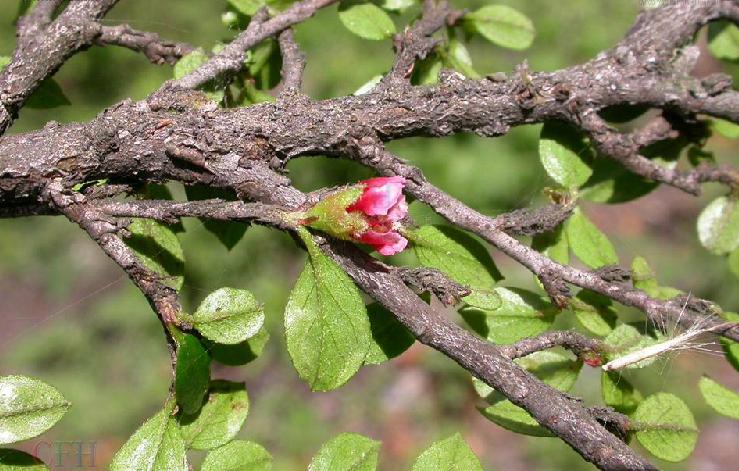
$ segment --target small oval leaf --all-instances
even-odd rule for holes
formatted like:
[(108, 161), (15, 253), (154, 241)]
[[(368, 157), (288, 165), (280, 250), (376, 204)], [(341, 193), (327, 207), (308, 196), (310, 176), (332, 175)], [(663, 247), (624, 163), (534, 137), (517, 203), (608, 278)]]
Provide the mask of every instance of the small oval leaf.
[(175, 386), (177, 403), (185, 414), (194, 414), (200, 409), (209, 384), (210, 376), (210, 356), (201, 343), (196, 337), (190, 334), (183, 334), (178, 341)]
[(501, 301), (494, 290), (494, 284), (503, 278), (495, 265), (486, 248), (474, 238), (465, 233), (448, 226), (435, 226), (429, 225), (420, 228), (409, 235), (414, 245), (414, 251), (422, 265), (440, 270), (453, 280), (469, 288), (472, 292), (463, 298), (464, 303), (484, 309), (495, 309), (500, 306)]
[(269, 452), (260, 445), (253, 442), (239, 440), (235, 440), (227, 444), (208, 453), (202, 464), (201, 471), (270, 471), (272, 468), (272, 457)]
[(416, 460), (411, 471), (455, 471), (459, 470), (472, 471), (481, 471), (483, 470), (479, 460), (459, 433), (457, 433), (446, 439), (435, 442), (420, 455)]
[(316, 391), (325, 391), (337, 388), (344, 384), (356, 373), (363, 363), (369, 349), (371, 338), (370, 326), (363, 300), (359, 291), (347, 274), (334, 262), (322, 253), (313, 241), (310, 233), (303, 229), (299, 232), (309, 251), (309, 258), (290, 295), (285, 311), (285, 329), (288, 352), (299, 375)]
[(396, 32), (395, 24), (385, 11), (372, 3), (352, 0), (343, 0), (339, 7), (339, 18), (346, 28), (356, 35), (365, 39), (374, 40), (381, 40), (389, 38)]
[(44, 432), (54, 425), (67, 411), (70, 404), (55, 388), (35, 379), (23, 376), (2, 376), (0, 380), (0, 444), (8, 444), (34, 437)]
[(647, 450), (655, 456), (666, 461), (677, 462), (684, 460), (691, 454), (696, 444), (698, 432), (696, 424), (692, 414), (684, 402), (674, 395), (666, 393), (658, 393), (648, 397), (640, 403), (633, 416), (637, 439)]
[(258, 333), (264, 322), (264, 312), (262, 306), (249, 291), (231, 288), (221, 288), (208, 295), (197, 309), (193, 316), (193, 325), (201, 334), (209, 339), (222, 344), (237, 344), (253, 337)]
[(624, 414), (630, 414), (634, 412), (643, 398), (640, 392), (633, 387), (630, 383), (617, 372), (607, 372), (603, 371), (601, 378), (601, 390), (603, 399), (605, 404)]
[(0, 448), (0, 470), (5, 471), (48, 471), (49, 469), (41, 460), (29, 454), (19, 450), (12, 449)]
[(372, 471), (376, 469), (380, 443), (358, 434), (352, 433), (342, 433), (325, 444), (314, 457), (308, 467), (308, 471)]
[(187, 447), (191, 449), (206, 450), (215, 449), (231, 441), (239, 432), (248, 414), (249, 408), (249, 400), (244, 384), (218, 380), (211, 383), (207, 402), (202, 407), (198, 413), (190, 415), (182, 414), (178, 417), (182, 437)]
[(188, 465), (186, 460), (185, 445), (180, 436), (176, 421), (171, 416), (174, 404), (170, 404), (148, 420), (134, 433), (113, 458), (109, 470), (114, 471), (188, 471)]
[(378, 303), (374, 303), (367, 306), (367, 311), (372, 335), (372, 339), (368, 353), (365, 359), (365, 364), (371, 364), (375, 365), (383, 363), (403, 353), (415, 342), (415, 338), (404, 325), (399, 322), (388, 310)]
[(520, 289), (499, 287), (494, 290), (501, 300), (501, 306), (493, 310), (485, 310), (471, 306), (463, 307), (459, 312), (472, 329), (480, 335), (497, 344), (511, 344), (523, 338), (537, 335), (549, 329), (554, 321), (557, 310), (542, 297), (535, 293)]
[(713, 253), (720, 255), (729, 253), (738, 248), (739, 248), (739, 204), (736, 198), (723, 196), (715, 199), (702, 211), (697, 220), (697, 228), (700, 241), (703, 246)]
[(739, 420), (739, 394), (725, 387), (709, 378), (704, 375), (699, 382), (699, 387), (702, 394), (707, 403), (718, 413), (731, 418)]
[(568, 189), (576, 189), (583, 185), (593, 173), (590, 164), (594, 158), (594, 154), (589, 144), (582, 134), (570, 125), (556, 121), (548, 121), (542, 126), (539, 143), (539, 155), (542, 163), (548, 175), (558, 183)]
[(565, 229), (569, 245), (574, 254), (584, 263), (592, 268), (597, 268), (608, 265), (616, 265), (620, 262), (613, 246), (606, 236), (585, 216), (579, 208), (576, 208), (571, 216), (565, 223)]
[(713, 55), (717, 58), (725, 60), (735, 60), (739, 59), (739, 28), (735, 25), (727, 21), (721, 21), (709, 24), (708, 33), (709, 49)]
[(166, 226), (155, 221), (147, 219), (134, 219), (127, 228), (132, 235), (124, 241), (141, 260), (144, 266), (155, 273), (162, 276), (164, 284), (178, 291), (182, 286), (184, 279), (184, 255), (176, 234)]
[(489, 5), (481, 8), (463, 18), (470, 23), (477, 32), (490, 41), (500, 46), (517, 50), (525, 49), (532, 44), (535, 34), (535, 29), (530, 19), (515, 9), (504, 5)]

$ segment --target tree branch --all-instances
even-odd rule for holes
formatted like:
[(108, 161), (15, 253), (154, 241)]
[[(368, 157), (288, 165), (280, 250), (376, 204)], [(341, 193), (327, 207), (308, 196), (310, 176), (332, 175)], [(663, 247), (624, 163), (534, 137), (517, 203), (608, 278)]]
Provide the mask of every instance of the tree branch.
[(306, 65), (305, 61), (306, 59), (295, 39), (292, 29), (285, 29), (279, 36), (279, 42), (283, 64), (281, 72), (282, 76), (282, 93), (287, 95), (296, 93), (300, 91), (303, 77), (303, 73)]
[(499, 347), (502, 354), (512, 359), (523, 357), (536, 352), (559, 346), (563, 347), (571, 351), (580, 358), (586, 358), (594, 354), (598, 356), (604, 351), (605, 347), (601, 341), (587, 337), (574, 331), (554, 331), (542, 334), (536, 337), (531, 337), (523, 339), (511, 345), (507, 345)]
[(193, 46), (185, 43), (178, 43), (162, 39), (158, 34), (150, 32), (139, 31), (132, 28), (128, 25), (124, 24), (115, 26), (102, 26), (100, 36), (95, 39), (95, 44), (99, 46), (108, 46), (112, 45), (124, 47), (134, 51), (143, 53), (152, 63), (157, 64), (167, 63), (173, 66), (180, 58), (194, 50)]
[(293, 5), (273, 18), (268, 19), (266, 10), (260, 10), (252, 19), (246, 30), (230, 43), (221, 51), (200, 67), (186, 76), (170, 84), (182, 88), (193, 89), (211, 80), (218, 78), (228, 79), (242, 68), (246, 52), (263, 40), (276, 35), (293, 25), (301, 22), (312, 16), (319, 9), (332, 4), (338, 0), (304, 0)]

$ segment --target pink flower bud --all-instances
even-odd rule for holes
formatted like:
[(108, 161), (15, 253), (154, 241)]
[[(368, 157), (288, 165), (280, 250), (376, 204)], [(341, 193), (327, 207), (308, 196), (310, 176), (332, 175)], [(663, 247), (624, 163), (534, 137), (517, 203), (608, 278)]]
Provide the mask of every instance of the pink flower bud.
[(352, 238), (373, 247), (382, 255), (393, 255), (403, 251), (409, 242), (396, 230), (400, 228), (400, 222), (407, 214), (408, 206), (402, 191), (405, 184), (405, 178), (398, 176), (391, 177), (377, 177), (360, 182), (364, 187), (364, 191), (357, 201), (347, 208), (347, 212), (357, 212), (363, 214), (369, 226), (364, 232), (352, 234)]
[(342, 239), (351, 240), (369, 245), (383, 255), (393, 255), (405, 249), (409, 241), (398, 232), (401, 226), (400, 221), (407, 216), (408, 206), (402, 191), (406, 182), (403, 177), (396, 176), (392, 177), (377, 177), (360, 182), (356, 185), (329, 195), (305, 213), (305, 224)]

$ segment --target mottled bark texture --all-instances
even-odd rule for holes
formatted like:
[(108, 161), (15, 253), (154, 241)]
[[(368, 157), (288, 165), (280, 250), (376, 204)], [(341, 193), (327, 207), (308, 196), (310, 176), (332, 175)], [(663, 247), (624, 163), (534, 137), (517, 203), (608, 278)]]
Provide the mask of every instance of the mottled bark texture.
[[(305, 0), (272, 17), (263, 9), (241, 35), (197, 70), (138, 102), (128, 100), (104, 110), (91, 122), (65, 125), (50, 122), (41, 130), (0, 138), (0, 218), (60, 213), (83, 228), (130, 277), (146, 297), (164, 324), (177, 323), (178, 295), (138, 261), (122, 240), (129, 216), (172, 222), (184, 216), (260, 223), (290, 232), (296, 229), (281, 216), (287, 211), (306, 207), (318, 198), (296, 190), (282, 170), (289, 159), (317, 154), (354, 159), (384, 175), (402, 175), (408, 179), (408, 192), (458, 227), (473, 232), (538, 276), (556, 305), (567, 305), (570, 285), (595, 291), (623, 304), (636, 307), (653, 319), (672, 317), (691, 324), (702, 312), (694, 309), (678, 316), (685, 304), (679, 300), (661, 301), (633, 288), (618, 267), (590, 272), (557, 263), (514, 238), (551, 230), (570, 215), (569, 202), (492, 217), (476, 212), (428, 182), (420, 171), (384, 149), (385, 142), (412, 136), (437, 137), (466, 131), (489, 137), (504, 135), (514, 126), (556, 120), (570, 122), (585, 132), (601, 154), (637, 174), (697, 195), (703, 182), (716, 181), (735, 189), (739, 180), (736, 169), (703, 166), (687, 173), (657, 166), (639, 153), (648, 144), (683, 132), (675, 123), (702, 114), (739, 122), (739, 95), (722, 74), (699, 79), (689, 75), (697, 55), (689, 44), (701, 26), (721, 18), (739, 21), (739, 7), (735, 0), (667, 0), (662, 7), (642, 12), (622, 41), (586, 63), (553, 72), (532, 72), (523, 63), (514, 74), (470, 81), (453, 72), (443, 71), (438, 86), (412, 86), (408, 80), (417, 60), (426, 56), (439, 40), (431, 35), (464, 15), (442, 1), (426, 0), (421, 18), (395, 37), (396, 61), (384, 79), (368, 94), (313, 101), (299, 92), (305, 60), (289, 29), (333, 0)], [(413, 272), (384, 265), (348, 244), (315, 236), (323, 250), (337, 261), (366, 293), (391, 310), (422, 343), (440, 351), (524, 409), (586, 459), (602, 469), (654, 469), (622, 441), (629, 419), (608, 409), (587, 409), (582, 403), (546, 385), (512, 362), (512, 358), (560, 345), (580, 355), (601, 350), (600, 342), (569, 332), (553, 332), (509, 346), (497, 346), (466, 331), (420, 299), (411, 288), (433, 292), (450, 304), (466, 290), (437, 272)], [(43, 1), (18, 22), (18, 43), (11, 62), (0, 74), (0, 133), (6, 130), (33, 91), (75, 53), (96, 45), (126, 47), (143, 53), (154, 63), (172, 63), (192, 48), (126, 26), (102, 27), (98, 21), (116, 2), (112, 0), (80, 0), (61, 9), (62, 2)], [(271, 36), (279, 38), (284, 63), (282, 92), (276, 103), (222, 110), (194, 88), (216, 78), (227, 81), (242, 67), (245, 52)], [(111, 201), (110, 197), (128, 193), (146, 183), (169, 181), (233, 189), (242, 202)], [(643, 105), (663, 110), (663, 114), (632, 134), (619, 133), (597, 114), (605, 107), (624, 104)], [(106, 178), (107, 186), (78, 193), (71, 189), (77, 184)], [(739, 328), (723, 328), (720, 334), (739, 341)]]

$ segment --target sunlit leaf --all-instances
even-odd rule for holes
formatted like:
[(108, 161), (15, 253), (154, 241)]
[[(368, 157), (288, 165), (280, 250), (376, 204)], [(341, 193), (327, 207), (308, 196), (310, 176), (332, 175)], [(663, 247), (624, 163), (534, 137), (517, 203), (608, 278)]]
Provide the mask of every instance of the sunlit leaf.
[(364, 1), (348, 0), (344, 0), (340, 3), (339, 10), (339, 19), (351, 32), (362, 38), (372, 40), (381, 40), (389, 38), (397, 31), (392, 20), (385, 11), (372, 3)]
[(315, 456), (308, 467), (308, 471), (372, 471), (376, 469), (380, 443), (358, 434), (352, 433), (342, 433), (324, 445)]
[(704, 375), (699, 382), (699, 386), (701, 393), (708, 404), (719, 413), (728, 417), (739, 420), (739, 394), (725, 387)]
[(365, 360), (371, 341), (371, 331), (364, 303), (359, 291), (347, 274), (334, 262), (322, 253), (314, 243), (310, 234), (302, 229), (300, 234), (309, 251), (309, 258), (290, 295), (285, 311), (285, 326), (288, 352), (298, 373), (314, 390), (323, 391), (338, 388), (349, 380), (358, 370)]
[(701, 244), (714, 254), (728, 254), (739, 247), (739, 205), (736, 198), (729, 196), (722, 196), (713, 200), (700, 214), (697, 221), (697, 226), (698, 234)]
[(500, 300), (494, 289), (495, 282), (502, 280), (502, 276), (495, 265), (486, 248), (474, 238), (456, 229), (446, 226), (423, 226), (409, 235), (414, 245), (414, 250), (422, 265), (438, 269), (455, 281), (469, 288), (472, 292), (462, 300), (469, 305), (486, 309), (494, 309), (500, 306)]
[(518, 50), (525, 49), (532, 44), (535, 34), (535, 29), (530, 19), (515, 9), (504, 5), (488, 5), (464, 16), (464, 20), (470, 23), (477, 32), (490, 41), (500, 46)]
[(416, 460), (411, 471), (482, 471), (482, 467), (479, 460), (464, 440), (461, 435), (457, 433), (446, 439), (435, 442), (420, 455)]
[(149, 219), (134, 219), (128, 227), (131, 236), (124, 241), (134, 251), (148, 269), (161, 276), (164, 283), (177, 290), (181, 288), (184, 281), (184, 255), (178, 239), (174, 232), (165, 225)]
[(539, 155), (542, 163), (548, 175), (558, 183), (568, 189), (576, 189), (583, 185), (593, 173), (590, 164), (595, 156), (588, 142), (578, 130), (567, 124), (556, 121), (548, 121), (542, 126), (539, 142)]
[(208, 295), (193, 314), (193, 325), (204, 336), (218, 343), (225, 344), (237, 344), (255, 336), (259, 331), (264, 322), (264, 314), (263, 307), (249, 291), (231, 288), (221, 288)]
[(565, 229), (570, 247), (574, 254), (584, 263), (590, 267), (596, 268), (608, 265), (614, 265), (618, 264), (618, 257), (613, 246), (606, 236), (591, 222), (579, 208), (576, 208), (565, 224)]
[(210, 450), (224, 445), (233, 439), (239, 432), (247, 416), (249, 409), (249, 400), (244, 384), (218, 380), (212, 382), (208, 391), (208, 400), (197, 413), (192, 415), (183, 414), (178, 417), (182, 437), (187, 447), (200, 450)]
[(0, 444), (9, 444), (37, 436), (49, 429), (65, 414), (71, 404), (53, 387), (35, 379), (23, 376), (1, 376), (0, 381)]
[(270, 471), (272, 468), (272, 455), (260, 445), (253, 442), (239, 440), (235, 440), (223, 446), (209, 452), (202, 464), (201, 471)]
[(636, 436), (641, 445), (655, 456), (666, 461), (677, 462), (684, 460), (691, 454), (696, 444), (698, 432), (696, 424), (692, 414), (684, 402), (674, 395), (666, 393), (658, 393), (648, 397), (640, 403), (633, 416), (633, 426), (637, 429)]

